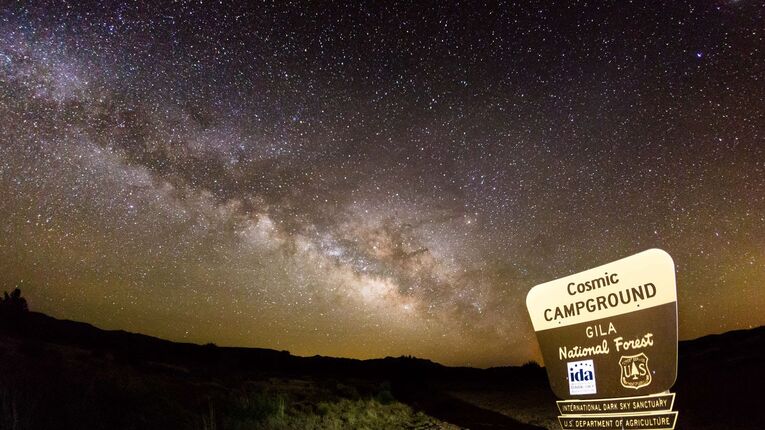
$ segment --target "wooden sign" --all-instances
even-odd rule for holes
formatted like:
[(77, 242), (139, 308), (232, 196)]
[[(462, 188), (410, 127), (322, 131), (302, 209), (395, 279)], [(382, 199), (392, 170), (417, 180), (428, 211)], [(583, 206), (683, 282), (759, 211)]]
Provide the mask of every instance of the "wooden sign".
[(582, 399), (632, 397), (665, 392), (674, 384), (677, 372), (677, 299), (674, 264), (668, 253), (658, 249), (651, 249), (626, 258), (556, 280), (535, 286), (527, 295), (527, 306), (540, 346), (552, 390), (560, 399)]
[(564, 430), (572, 429), (605, 430), (671, 430), (675, 428), (678, 412), (659, 412), (657, 413), (640, 414), (623, 416), (613, 415), (607, 415), (599, 416), (595, 415), (583, 416), (559, 416), (559, 423)]
[(604, 399), (584, 400), (566, 400), (557, 402), (558, 407), (561, 414), (558, 418), (560, 424), (563, 429), (594, 430), (620, 430), (631, 429), (672, 430), (676, 425), (678, 413), (671, 410), (674, 405), (675, 393), (663, 393), (657, 395)]
[(561, 414), (568, 415), (607, 414), (613, 413), (626, 414), (636, 414), (648, 412), (665, 411), (671, 411), (674, 403), (675, 393), (662, 394), (645, 396), (604, 399), (584, 400), (572, 400), (558, 401), (557, 405)]

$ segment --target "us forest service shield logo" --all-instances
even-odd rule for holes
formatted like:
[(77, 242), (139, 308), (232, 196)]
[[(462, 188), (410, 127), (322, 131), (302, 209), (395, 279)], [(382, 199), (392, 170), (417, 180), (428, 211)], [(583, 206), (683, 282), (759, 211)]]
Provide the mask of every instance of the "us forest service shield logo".
[(630, 356), (621, 356), (619, 363), (620, 363), (621, 373), (621, 384), (626, 388), (638, 389), (649, 385), (652, 380), (651, 372), (648, 366), (648, 357), (643, 353)]

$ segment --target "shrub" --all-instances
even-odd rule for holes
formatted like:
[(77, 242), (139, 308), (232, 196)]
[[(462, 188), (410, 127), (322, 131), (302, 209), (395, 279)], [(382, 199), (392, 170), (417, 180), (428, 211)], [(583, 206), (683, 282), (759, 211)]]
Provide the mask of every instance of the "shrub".
[(243, 429), (258, 428), (268, 423), (277, 424), (284, 419), (287, 401), (286, 397), (279, 393), (271, 393), (264, 391), (248, 391), (240, 394), (229, 400), (225, 409), (225, 415), (223, 419), (223, 428), (228, 429)]
[(396, 401), (395, 397), (394, 397), (390, 391), (386, 390), (381, 390), (376, 394), (375, 398), (380, 404), (384, 405), (388, 405)]

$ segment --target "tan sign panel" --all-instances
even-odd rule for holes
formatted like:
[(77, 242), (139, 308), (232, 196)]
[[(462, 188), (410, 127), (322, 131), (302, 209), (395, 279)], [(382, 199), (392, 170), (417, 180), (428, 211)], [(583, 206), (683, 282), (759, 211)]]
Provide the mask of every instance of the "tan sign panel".
[(677, 300), (674, 264), (668, 253), (658, 249), (651, 249), (626, 258), (534, 287), (527, 295), (527, 306), (540, 346), (552, 389), (558, 398), (571, 399), (629, 397), (660, 393), (668, 390), (674, 383), (677, 371)]
[(562, 416), (558, 417), (560, 425), (564, 430), (573, 429), (604, 430), (671, 430), (675, 428), (678, 412), (660, 412), (656, 413), (639, 414), (623, 416), (613, 415)]
[(610, 414), (612, 413), (619, 414), (639, 413), (661, 411), (670, 411), (674, 405), (675, 393), (662, 394), (645, 396), (588, 400), (575, 400), (557, 401), (558, 409), (562, 415)]

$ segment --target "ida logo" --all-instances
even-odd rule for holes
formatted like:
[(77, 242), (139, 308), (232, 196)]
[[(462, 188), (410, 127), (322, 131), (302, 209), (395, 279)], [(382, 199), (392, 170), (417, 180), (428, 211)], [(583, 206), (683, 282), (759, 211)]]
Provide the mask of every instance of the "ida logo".
[(651, 373), (648, 367), (648, 357), (643, 353), (631, 356), (622, 356), (619, 361), (621, 370), (621, 384), (626, 388), (638, 389), (647, 386), (651, 383), (652, 379)]
[(567, 362), (568, 374), (567, 378), (569, 383), (570, 394), (574, 395), (589, 394), (594, 394), (597, 392), (596, 385), (595, 372), (593, 360), (581, 360), (583, 361)]

